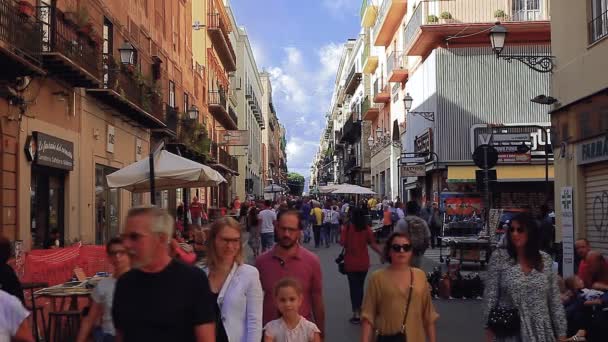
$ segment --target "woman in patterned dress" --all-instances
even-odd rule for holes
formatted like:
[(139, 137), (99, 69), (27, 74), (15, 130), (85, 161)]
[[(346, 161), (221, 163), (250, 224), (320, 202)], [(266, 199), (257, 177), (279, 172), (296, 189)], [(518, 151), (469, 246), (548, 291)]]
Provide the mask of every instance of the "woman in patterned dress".
[[(514, 342), (542, 342), (565, 341), (567, 324), (563, 307), (561, 303), (557, 275), (552, 270), (552, 260), (550, 256), (540, 250), (541, 236), (538, 226), (530, 214), (522, 213), (513, 219), (507, 235), (507, 249), (497, 249), (491, 257), (484, 296), (485, 301), (484, 310), (484, 322), (488, 321), (489, 311), (499, 303), (504, 306), (517, 308), (520, 319), (520, 332), (515, 336), (497, 338), (497, 341)], [(495, 337), (491, 329), (487, 329), (487, 341), (492, 341)]]

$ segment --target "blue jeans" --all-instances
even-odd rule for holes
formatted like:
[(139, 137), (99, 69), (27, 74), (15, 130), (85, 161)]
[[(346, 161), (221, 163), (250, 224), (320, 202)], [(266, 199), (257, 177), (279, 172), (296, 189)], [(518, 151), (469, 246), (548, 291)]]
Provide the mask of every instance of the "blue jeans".
[(275, 241), (274, 240), (274, 233), (261, 233), (261, 240), (262, 252), (266, 251), (273, 247)]
[(332, 225), (329, 223), (324, 223), (322, 227), (322, 239), (327, 247), (329, 247), (331, 240), (330, 242), (331, 229)]
[(330, 239), (331, 242), (333, 243), (337, 243), (339, 242), (340, 234), (340, 225), (338, 224), (331, 224)]

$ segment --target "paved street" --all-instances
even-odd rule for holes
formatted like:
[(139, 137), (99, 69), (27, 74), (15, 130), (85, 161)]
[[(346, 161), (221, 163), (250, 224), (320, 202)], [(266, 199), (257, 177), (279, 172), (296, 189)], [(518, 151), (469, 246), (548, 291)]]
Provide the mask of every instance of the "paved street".
[[(340, 251), (340, 247), (336, 245), (329, 248), (314, 249), (311, 245), (306, 245), (320, 257), (322, 265), (326, 315), (328, 331), (326, 341), (337, 342), (358, 341), (360, 326), (351, 324), (347, 321), (351, 316), (351, 310), (348, 285), (346, 277), (338, 273), (334, 260)], [(436, 309), (441, 316), (437, 324), (438, 341), (483, 341), (483, 331), (481, 323), (482, 300), (444, 300), (438, 299), (434, 301)], [(438, 256), (437, 250), (426, 252), (432, 257), (424, 259), (423, 268), (428, 272), (437, 264)], [(378, 258), (374, 252), (370, 250), (372, 257), (372, 271), (378, 269), (381, 265)]]

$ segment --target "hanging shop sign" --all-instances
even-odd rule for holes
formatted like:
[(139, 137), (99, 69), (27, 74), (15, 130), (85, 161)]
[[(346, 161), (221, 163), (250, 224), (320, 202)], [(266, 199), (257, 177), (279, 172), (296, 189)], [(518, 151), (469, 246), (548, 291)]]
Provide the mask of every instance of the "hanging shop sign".
[(432, 152), (433, 150), (433, 145), (432, 128), (428, 128), (423, 134), (416, 137), (415, 140), (415, 152), (418, 153)]
[(421, 177), (426, 176), (426, 166), (424, 165), (402, 165), (401, 168), (401, 177)]
[(39, 132), (33, 132), (33, 135), (27, 139), (25, 149), (29, 159), (31, 156), (31, 160), (38, 165), (71, 171), (74, 165), (74, 159), (73, 155), (74, 149), (73, 143), (62, 139)]
[(577, 164), (581, 165), (604, 161), (608, 160), (608, 133), (607, 135), (589, 140), (582, 142), (577, 145)]
[(249, 134), (247, 130), (224, 130), (222, 131), (218, 131), (218, 138), (220, 143), (227, 146), (249, 146)]

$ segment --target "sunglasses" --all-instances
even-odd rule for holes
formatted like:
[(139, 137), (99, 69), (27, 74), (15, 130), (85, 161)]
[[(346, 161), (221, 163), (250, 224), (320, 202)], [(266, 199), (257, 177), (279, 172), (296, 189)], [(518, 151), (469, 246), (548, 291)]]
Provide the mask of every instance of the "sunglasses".
[(517, 231), (517, 233), (521, 234), (526, 233), (526, 229), (522, 227), (515, 228), (513, 227), (509, 227), (509, 232), (512, 233), (516, 231)]
[(130, 232), (132, 233), (125, 233), (121, 235), (122, 239), (124, 240), (137, 241), (142, 238), (146, 236), (145, 235), (140, 233), (134, 232)]
[(391, 250), (394, 252), (408, 252), (412, 251), (412, 245), (410, 244), (401, 244), (403, 245), (397, 244), (392, 244), (391, 246)]

